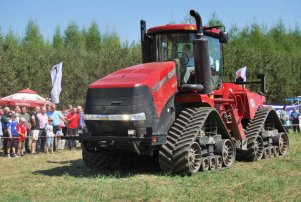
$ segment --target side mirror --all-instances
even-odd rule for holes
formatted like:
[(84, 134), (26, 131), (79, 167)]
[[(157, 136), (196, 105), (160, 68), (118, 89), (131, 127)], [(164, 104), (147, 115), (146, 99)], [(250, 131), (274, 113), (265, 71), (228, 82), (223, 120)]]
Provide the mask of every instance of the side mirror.
[(219, 36), (219, 42), (222, 43), (227, 43), (228, 41), (228, 33), (226, 32), (220, 31)]

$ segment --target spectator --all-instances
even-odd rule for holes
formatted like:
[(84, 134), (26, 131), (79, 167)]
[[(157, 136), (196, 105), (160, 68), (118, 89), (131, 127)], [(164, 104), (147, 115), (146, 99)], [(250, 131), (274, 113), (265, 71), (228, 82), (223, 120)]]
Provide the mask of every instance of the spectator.
[(24, 152), (25, 140), (27, 136), (27, 133), (26, 122), (25, 118), (21, 117), (19, 120), (20, 122), (17, 126), (18, 142), (18, 155), (20, 156), (24, 156)]
[(73, 137), (76, 136), (78, 128), (79, 128), (80, 117), (78, 113), (77, 112), (77, 108), (73, 108), (71, 112), (68, 114), (67, 119), (67, 136), (68, 136), (72, 138), (68, 139), (68, 148), (71, 150), (73, 150), (75, 146), (75, 141), (74, 143)]
[(11, 116), (12, 119), (8, 121), (7, 127), (10, 132), (12, 139), (11, 145), (11, 149), (12, 157), (19, 157), (18, 153), (17, 155), (18, 149), (18, 138), (17, 127), (18, 123), (17, 120), (17, 116), (14, 112)]
[[(58, 130), (58, 128), (60, 124), (60, 120), (64, 121), (65, 122), (66, 122), (62, 114), (60, 113), (62, 112), (56, 111), (56, 106), (52, 105), (50, 106), (50, 110), (51, 111), (47, 112), (48, 119), (49, 117), (52, 121), (53, 119), (53, 131), (55, 135)], [(56, 139), (54, 138), (53, 146), (53, 150), (56, 151), (56, 145), (55, 143)]]
[[(67, 134), (67, 126), (62, 120), (60, 125), (62, 126), (62, 131), (65, 137)], [(69, 115), (69, 110), (67, 109), (63, 110), (62, 111), (62, 116), (63, 114), (65, 121), (67, 118), (68, 113)]]
[(293, 127), (294, 134), (295, 133), (297, 132), (300, 133), (300, 129), (299, 122), (300, 113), (294, 108), (293, 107), (293, 111), (290, 116)]
[[(32, 140), (31, 149), (33, 154), (38, 153), (41, 151), (40, 136), (39, 131), (40, 133), (40, 123), (37, 115), (40, 111), (40, 107), (38, 106), (36, 106), (32, 115), (31, 116), (31, 128)], [(37, 143), (38, 140), (38, 145)]]
[(46, 146), (46, 152), (47, 154), (49, 150), (52, 154), (53, 152), (53, 147), (54, 139), (53, 124), (53, 120), (51, 119), (49, 119), (47, 124), (45, 125), (46, 139), (47, 137)]
[(46, 106), (46, 112), (49, 112), (50, 110), (50, 105), (48, 104), (46, 104), (45, 108)]
[(14, 111), (14, 112), (16, 115), (16, 120), (19, 124), (19, 120), (20, 116), (19, 116), (21, 112), (21, 110), (19, 106), (15, 106)]
[(289, 129), (289, 123), (287, 126), (287, 122), (288, 118), (287, 115), (286, 106), (283, 106), (283, 108), (280, 113), (280, 118), (281, 122), (284, 127), (286, 131), (287, 133)]
[(1, 122), (3, 133), (4, 140), (3, 141), (3, 145), (4, 155), (6, 155), (9, 159), (10, 157), (10, 152), (12, 137), (10, 131), (7, 126), (8, 126), (10, 118), (10, 109), (7, 107), (6, 106), (3, 110), (3, 114), (1, 118)]
[(285, 124), (287, 117), (286, 106), (283, 106), (283, 108), (280, 113), (280, 119), (282, 124), (285, 125)]
[(70, 113), (72, 111), (73, 107), (70, 103), (68, 106), (67, 112)]
[(85, 126), (84, 118), (84, 114), (81, 106), (77, 106), (77, 113), (79, 114), (80, 118), (80, 120), (79, 125), (82, 130)]
[(41, 110), (42, 111), (38, 114), (37, 115), (39, 122), (39, 138), (40, 136), (38, 144), (40, 145), (41, 151), (44, 151), (46, 140), (46, 135), (45, 130), (44, 130), (46, 125), (48, 122), (48, 117), (46, 113), (46, 107), (42, 107)]
[[(27, 132), (27, 137), (31, 136), (30, 135), (30, 116), (27, 112), (27, 108), (26, 107), (22, 107), (21, 109), (21, 113), (19, 115), (20, 118), (24, 118), (25, 119), (25, 123)], [(26, 153), (31, 153), (29, 146), (29, 138), (26, 138), (25, 141), (25, 149)]]
[[(2, 144), (3, 137), (2, 139), (3, 135), (2, 123), (0, 121), (0, 149), (4, 148), (3, 147), (3, 142)], [(2, 109), (0, 109), (0, 120), (1, 120), (3, 113)]]
[(60, 126), (59, 125), (58, 130), (55, 135), (57, 136), (58, 144), (58, 152), (61, 152), (64, 148), (65, 140), (63, 140), (60, 138), (64, 136), (64, 135), (62, 131), (62, 126)]
[(286, 132), (289, 132), (290, 126), (291, 124), (289, 119), (288, 117), (285, 124), (285, 128)]

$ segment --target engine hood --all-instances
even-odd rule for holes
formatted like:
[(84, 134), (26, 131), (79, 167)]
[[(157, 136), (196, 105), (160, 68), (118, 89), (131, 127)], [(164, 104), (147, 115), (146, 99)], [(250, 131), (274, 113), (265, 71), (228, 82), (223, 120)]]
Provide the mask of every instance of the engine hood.
[(102, 78), (91, 84), (90, 84), (89, 88), (128, 88), (142, 86), (149, 86), (151, 90), (154, 86), (154, 85), (162, 80), (167, 77), (169, 79), (176, 76), (175, 71), (176, 63), (172, 61), (166, 62), (157, 62), (141, 64), (128, 67), (115, 72), (108, 75)]

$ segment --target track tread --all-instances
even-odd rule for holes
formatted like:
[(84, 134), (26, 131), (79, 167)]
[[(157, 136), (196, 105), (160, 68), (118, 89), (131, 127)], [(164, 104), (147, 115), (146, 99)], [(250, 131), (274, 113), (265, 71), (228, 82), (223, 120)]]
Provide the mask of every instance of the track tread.
[[(188, 166), (189, 160), (187, 156), (189, 150), (192, 144), (196, 141), (198, 136), (210, 114), (215, 110), (208, 107), (206, 108), (189, 108), (182, 111), (168, 133), (167, 138), (166, 144), (162, 146), (159, 152), (159, 163), (162, 170), (174, 173), (178, 173), (186, 175), (191, 173)], [(179, 127), (179, 123), (183, 124), (182, 130), (176, 129), (176, 127)]]
[(104, 150), (90, 151), (84, 146), (83, 145), (82, 152), (83, 160), (85, 165), (89, 168), (93, 170), (104, 170), (108, 169), (113, 170), (117, 169), (121, 164), (122, 158), (122, 154), (117, 151)]
[[(252, 119), (247, 127), (246, 134), (248, 141), (247, 148), (249, 149), (246, 151), (238, 151), (237, 154), (237, 159), (240, 160), (252, 161), (256, 160), (256, 157), (254, 149), (254, 142), (257, 136), (261, 136), (261, 133), (264, 128), (266, 120), (268, 120), (270, 114), (273, 109), (269, 107), (264, 107), (262, 108), (258, 108), (258, 109), (253, 119)], [(279, 118), (277, 117), (273, 117), (273, 115), (271, 115), (273, 120)], [(281, 128), (281, 127), (277, 129), (283, 130), (285, 129)]]

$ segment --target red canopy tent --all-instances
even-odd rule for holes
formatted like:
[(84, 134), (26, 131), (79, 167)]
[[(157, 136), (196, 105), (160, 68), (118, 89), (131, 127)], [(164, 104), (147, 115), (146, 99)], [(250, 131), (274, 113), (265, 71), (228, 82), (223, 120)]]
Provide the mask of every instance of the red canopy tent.
[(38, 95), (38, 93), (30, 89), (24, 89), (22, 90), (21, 90), (17, 93), (4, 97), (0, 99), (0, 106), (18, 106), (22, 107), (23, 106), (31, 108), (32, 107), (39, 106), (43, 106), (46, 104), (54, 105), (52, 102), (48, 101), (44, 98)]

